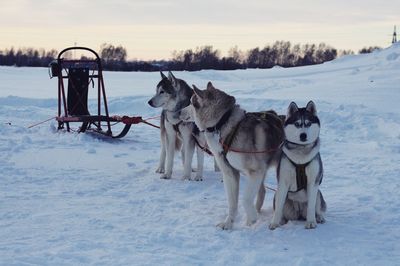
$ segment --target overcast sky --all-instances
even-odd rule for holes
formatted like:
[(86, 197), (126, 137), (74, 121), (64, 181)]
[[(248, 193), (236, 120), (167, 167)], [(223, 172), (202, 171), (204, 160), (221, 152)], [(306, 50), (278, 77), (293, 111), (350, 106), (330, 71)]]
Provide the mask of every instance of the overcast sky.
[(15, 47), (54, 48), (58, 50), (77, 44), (98, 50), (102, 43), (110, 43), (127, 47), (129, 59), (157, 59), (170, 58), (174, 50), (183, 50), (205, 45), (212, 45), (224, 54), (232, 47), (236, 45), (244, 51), (256, 47), (262, 47), (277, 40), (286, 40), (295, 43), (317, 43), (324, 42), (340, 49), (352, 49), (356, 51), (363, 47), (376, 45), (384, 47), (389, 46), (394, 25), (398, 25), (400, 31), (400, 0), (375, 1), (371, 0), (356, 1), (348, 0), (306, 0), (298, 1), (281, 0), (277, 1), (263, 0), (234, 0), (230, 1), (214, 0), (102, 0), (91, 1), (87, 0), (0, 0), (0, 49)]

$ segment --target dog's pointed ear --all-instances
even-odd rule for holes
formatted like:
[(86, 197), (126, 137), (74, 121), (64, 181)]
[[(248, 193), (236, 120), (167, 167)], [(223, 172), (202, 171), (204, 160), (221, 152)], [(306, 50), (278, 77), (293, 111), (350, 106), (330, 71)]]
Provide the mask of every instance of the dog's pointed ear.
[(287, 113), (287, 117), (289, 117), (293, 115), (294, 113), (298, 111), (298, 107), (296, 103), (295, 102), (291, 102), (288, 108)]
[(316, 106), (314, 102), (313, 101), (309, 101), (306, 107), (306, 110), (314, 115), (318, 114), (317, 113)]
[(174, 75), (173, 75), (171, 71), (168, 71), (168, 79), (174, 84), (176, 84), (176, 79)]
[(167, 78), (163, 73), (164, 72), (160, 71), (161, 77), (162, 79)]
[(203, 98), (204, 97), (204, 93), (203, 91), (199, 89), (193, 84), (193, 86), (192, 84), (193, 88), (194, 94), (200, 98)]
[(212, 81), (208, 82), (207, 86), (207, 90), (210, 90), (215, 89), (215, 88), (211, 82)]

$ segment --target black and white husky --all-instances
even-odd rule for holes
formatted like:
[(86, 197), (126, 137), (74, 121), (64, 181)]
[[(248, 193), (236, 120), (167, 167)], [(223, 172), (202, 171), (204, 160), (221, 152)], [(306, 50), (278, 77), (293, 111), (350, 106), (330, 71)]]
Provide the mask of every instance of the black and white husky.
[(284, 125), (285, 139), (281, 147), (281, 155), (277, 170), (278, 188), (274, 200), (274, 213), (272, 221), (269, 227), (272, 230), (289, 220), (306, 220), (305, 228), (310, 229), (315, 228), (318, 223), (325, 223), (324, 215), (326, 208), (326, 204), (319, 188), (323, 175), (323, 167), (321, 157), (319, 152), (320, 144), (319, 134), (320, 130), (320, 124), (315, 105), (311, 100), (305, 108), (300, 108), (293, 102), (289, 105), (286, 119)]
[[(190, 99), (194, 92), (185, 81), (177, 78), (169, 71), (167, 78), (161, 71), (161, 81), (157, 84), (156, 93), (148, 102), (149, 105), (156, 108), (161, 106), (162, 110), (160, 126), (161, 130), (160, 139), (161, 137), (161, 151), (159, 165), (156, 172), (162, 174), (161, 179), (170, 179), (172, 175), (173, 164), (175, 151), (180, 149), (181, 141), (183, 144), (182, 156), (184, 167), (183, 179), (191, 180), (192, 162), (195, 146), (195, 140), (194, 136), (199, 132), (196, 126), (193, 122), (184, 122), (179, 118), (180, 110), (190, 104)], [(202, 180), (203, 170), (204, 153), (201, 149), (197, 149), (197, 169), (195, 179), (197, 181)]]

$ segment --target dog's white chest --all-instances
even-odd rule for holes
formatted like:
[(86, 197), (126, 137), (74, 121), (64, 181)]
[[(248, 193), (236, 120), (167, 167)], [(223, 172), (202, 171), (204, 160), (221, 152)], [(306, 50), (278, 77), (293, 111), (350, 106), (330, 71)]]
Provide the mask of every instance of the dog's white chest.
[(223, 152), (223, 148), (219, 140), (219, 134), (212, 133), (208, 132), (205, 132), (205, 136), (207, 143), (210, 149), (213, 154), (218, 154)]

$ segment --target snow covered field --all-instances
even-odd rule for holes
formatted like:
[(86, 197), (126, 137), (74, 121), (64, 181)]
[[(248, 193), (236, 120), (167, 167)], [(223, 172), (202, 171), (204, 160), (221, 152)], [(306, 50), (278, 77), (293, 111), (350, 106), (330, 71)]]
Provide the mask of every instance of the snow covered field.
[[(304, 230), (304, 222), (291, 222), (273, 231), (267, 229), (272, 213), (272, 192), (267, 190), (267, 197), (258, 222), (250, 228), (245, 225), (244, 211), (241, 206), (233, 231), (228, 232), (219, 230), (214, 226), (226, 216), (227, 204), (220, 173), (213, 172), (213, 159), (206, 155), (204, 182), (180, 181), (182, 174), (181, 160), (177, 157), (172, 180), (161, 180), (155, 172), (159, 155), (159, 131), (146, 125), (135, 125), (129, 134), (121, 140), (107, 140), (87, 134), (57, 132), (54, 120), (28, 130), (27, 126), (56, 115), (56, 79), (48, 80), (47, 69), (0, 67), (0, 265), (287, 265), (400, 265), (400, 123), (400, 45), (367, 55), (348, 56), (322, 65), (286, 69), (221, 71), (175, 72), (176, 76), (203, 88), (210, 79), (215, 86), (235, 96), (242, 107), (250, 111), (272, 109), (284, 114), (291, 100), (303, 106), (310, 98), (316, 102), (321, 122), (322, 157), (324, 162), (325, 173), (321, 188), (328, 205), (326, 224), (320, 225), (314, 230)], [(159, 73), (106, 73), (105, 78), (110, 114), (154, 116), (160, 112), (148, 106), (147, 102), (159, 80)], [(272, 187), (276, 187), (275, 176), (272, 172), (265, 182)], [(242, 177), (241, 185), (247, 181)]]

